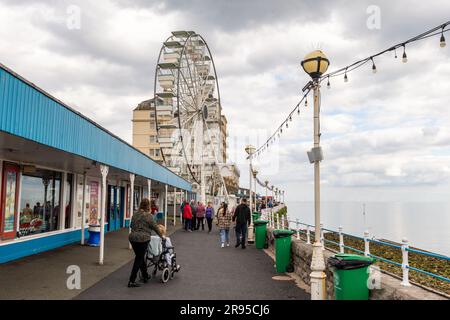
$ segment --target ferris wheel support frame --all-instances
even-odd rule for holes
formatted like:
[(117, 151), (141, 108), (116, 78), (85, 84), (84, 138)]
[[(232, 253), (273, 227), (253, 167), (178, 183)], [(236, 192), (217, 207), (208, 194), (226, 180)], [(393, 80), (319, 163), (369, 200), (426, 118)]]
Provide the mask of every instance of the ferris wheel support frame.
[[(188, 162), (185, 146), (182, 134), (179, 134), (182, 150), (187, 166), (190, 175), (195, 182), (200, 185), (200, 196), (203, 203), (206, 203), (206, 185), (204, 157), (204, 132), (206, 131), (209, 138), (210, 144), (215, 161), (228, 203), (229, 201), (229, 196), (225, 181), (221, 173), (221, 169), (219, 163), (212, 141), (210, 131), (206, 123), (206, 120), (201, 112), (202, 121), (200, 121), (202, 128), (201, 140), (202, 144), (201, 151), (200, 176), (200, 183), (196, 178), (192, 171), (191, 167)], [(180, 115), (180, 100), (179, 96), (180, 90), (180, 74), (186, 81), (184, 73), (181, 70), (181, 58), (186, 50), (186, 45), (192, 37), (197, 37), (203, 41), (203, 43), (207, 50), (212, 66), (216, 83), (217, 97), (217, 102), (219, 110), (219, 114), (218, 118), (219, 124), (219, 136), (221, 133), (220, 128), (221, 114), (221, 104), (220, 91), (214, 59), (212, 55), (208, 44), (200, 34), (194, 33), (187, 36), (180, 52), (180, 62), (175, 70), (177, 70), (177, 111)], [(155, 98), (154, 102), (155, 108), (155, 121), (157, 133), (159, 130), (158, 121), (157, 106), (159, 97), (156, 93), (159, 65), (163, 51), (166, 47), (165, 43), (172, 39), (177, 37), (173, 35), (167, 38), (160, 50), (156, 66), (154, 80), (154, 92)], [(193, 84), (192, 89), (188, 87), (188, 89), (193, 96), (192, 90), (197, 96), (199, 93), (199, 83), (195, 82), (195, 87)], [(203, 97), (199, 96), (202, 100), (200, 105), (203, 105), (211, 92), (211, 88)], [(160, 150), (164, 163), (167, 165), (166, 157), (160, 145)], [(178, 116), (178, 130), (181, 130), (182, 126), (180, 116)], [(192, 79), (192, 77), (189, 61), (186, 58), (189, 73)], [(206, 76), (202, 85), (204, 85), (209, 78)], [(218, 144), (220, 150), (220, 141)]]

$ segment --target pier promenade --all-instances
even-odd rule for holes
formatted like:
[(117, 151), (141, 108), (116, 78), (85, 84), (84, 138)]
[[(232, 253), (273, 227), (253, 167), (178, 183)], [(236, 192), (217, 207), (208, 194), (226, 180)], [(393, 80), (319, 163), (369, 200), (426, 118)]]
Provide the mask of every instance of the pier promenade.
[[(174, 279), (165, 284), (161, 283), (159, 276), (138, 288), (127, 288), (127, 283), (134, 256), (127, 243), (128, 229), (123, 229), (105, 234), (105, 263), (102, 267), (96, 263), (98, 248), (74, 244), (0, 265), (0, 281), (2, 285), (0, 299), (146, 299), (150, 300), (167, 299), (219, 300), (246, 299), (270, 299), (297, 300), (310, 299), (309, 294), (296, 285), (295, 280), (286, 274), (277, 274), (271, 257), (262, 250), (258, 250), (251, 244), (246, 249), (234, 248), (235, 238), (234, 230), (230, 234), (230, 247), (220, 248), (218, 231), (214, 226), (211, 235), (204, 231), (186, 232), (178, 228), (169, 228), (169, 234), (176, 249), (177, 261), (182, 268)], [(81, 271), (81, 289), (68, 290), (66, 284), (69, 275), (66, 271), (69, 265), (78, 265)]]
[(276, 274), (274, 266), (274, 260), (262, 250), (256, 249), (253, 245), (249, 245), (246, 249), (234, 248), (235, 240), (234, 230), (230, 234), (230, 247), (221, 248), (219, 244), (219, 236), (217, 228), (210, 235), (205, 231), (197, 231), (189, 233), (179, 229), (170, 237), (176, 249), (177, 261), (181, 266), (181, 271), (164, 285), (158, 277), (138, 288), (127, 288), (126, 284), (131, 268), (131, 261), (99, 282), (81, 293), (74, 299), (141, 299), (160, 300), (174, 299), (217, 300), (250, 299), (254, 300), (269, 299), (286, 300), (303, 300), (310, 299), (309, 294), (297, 286), (295, 280), (286, 274)]

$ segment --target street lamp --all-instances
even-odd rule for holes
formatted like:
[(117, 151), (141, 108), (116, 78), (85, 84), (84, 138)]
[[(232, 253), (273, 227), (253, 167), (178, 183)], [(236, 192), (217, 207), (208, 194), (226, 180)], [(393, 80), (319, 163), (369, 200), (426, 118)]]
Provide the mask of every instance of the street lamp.
[(278, 191), (279, 193), (278, 189), (279, 190), (277, 186), (275, 189), (275, 201), (278, 202)]
[(305, 72), (311, 76), (312, 80), (309, 85), (309, 88), (312, 88), (314, 93), (314, 148), (308, 154), (310, 162), (314, 164), (314, 188), (315, 210), (315, 240), (313, 246), (313, 250), (311, 268), (312, 271), (310, 275), (311, 279), (311, 300), (324, 300), (326, 297), (326, 279), (324, 258), (320, 238), (321, 233), (320, 226), (320, 162), (323, 158), (322, 151), (320, 147), (320, 120), (319, 116), (320, 112), (319, 102), (320, 96), (320, 78), (322, 74), (326, 72), (330, 63), (322, 51), (317, 50), (307, 54), (301, 64)]
[[(265, 204), (266, 214), (268, 211), (268, 207), (269, 209), (268, 202), (268, 187), (269, 181), (267, 180), (264, 181), (265, 187)], [(266, 215), (267, 217), (267, 214)]]
[(256, 178), (258, 173), (258, 169), (254, 166), (253, 172), (251, 173), (253, 173), (254, 183), (254, 193), (255, 199), (254, 197), (255, 212), (257, 208), (257, 198), (256, 194), (257, 182)]
[(246, 153), (248, 154), (249, 164), (249, 204), (251, 216), (250, 214), (251, 223), (250, 226), (248, 230), (248, 242), (251, 243), (253, 242), (253, 228), (252, 201), (252, 174), (253, 176), (252, 169), (252, 159), (254, 152), (255, 154), (256, 149), (255, 147), (251, 145), (247, 145), (245, 148)]

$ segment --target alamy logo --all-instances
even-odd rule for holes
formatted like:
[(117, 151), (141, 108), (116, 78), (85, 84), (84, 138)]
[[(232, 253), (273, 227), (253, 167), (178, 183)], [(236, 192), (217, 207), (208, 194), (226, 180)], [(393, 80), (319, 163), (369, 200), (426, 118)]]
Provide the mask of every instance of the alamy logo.
[(380, 289), (381, 289), (381, 272), (379, 267), (377, 266), (372, 266), (366, 269), (369, 274), (369, 276), (367, 282), (367, 286), (369, 290)]
[(81, 270), (79, 266), (75, 265), (71, 265), (67, 267), (66, 272), (66, 273), (70, 275), (67, 279), (66, 284), (67, 288), (70, 290), (78, 289), (77, 290), (81, 289)]
[(367, 7), (366, 12), (369, 16), (366, 21), (366, 25), (369, 30), (373, 30), (375, 29), (377, 30), (381, 29), (381, 10), (379, 6), (375, 5), (371, 5)]
[(74, 5), (70, 5), (69, 7), (68, 5), (66, 12), (68, 16), (66, 20), (66, 25), (69, 30), (80, 30), (81, 28), (81, 8), (78, 6)]

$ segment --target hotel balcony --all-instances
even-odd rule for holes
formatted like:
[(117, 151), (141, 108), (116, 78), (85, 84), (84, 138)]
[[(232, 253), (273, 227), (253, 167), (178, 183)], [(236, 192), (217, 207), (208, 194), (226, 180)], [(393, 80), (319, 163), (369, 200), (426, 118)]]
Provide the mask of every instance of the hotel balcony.
[(161, 148), (173, 148), (175, 140), (170, 136), (167, 137), (160, 137), (158, 138), (158, 142)]

